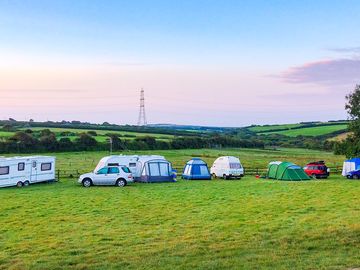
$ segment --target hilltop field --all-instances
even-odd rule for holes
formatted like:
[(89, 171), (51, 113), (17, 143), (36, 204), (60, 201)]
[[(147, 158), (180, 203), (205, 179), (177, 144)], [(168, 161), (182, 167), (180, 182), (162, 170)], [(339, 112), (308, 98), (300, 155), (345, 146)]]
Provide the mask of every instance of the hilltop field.
[[(123, 188), (111, 187), (93, 187), (86, 189), (79, 186), (74, 178), (63, 178), (57, 183), (39, 184), (24, 188), (0, 188), (0, 269), (351, 269), (360, 266), (360, 220), (360, 182), (346, 180), (339, 175), (333, 175), (327, 180), (314, 180), (299, 182), (260, 180), (249, 174), (241, 180), (179, 181), (175, 183), (144, 184), (136, 183)], [(197, 155), (210, 163), (219, 155), (235, 155), (240, 157), (245, 168), (251, 166), (264, 167), (270, 160), (288, 160), (302, 165), (308, 161), (323, 159), (332, 165), (341, 164), (344, 158), (327, 152), (298, 149), (260, 150), (250, 149), (186, 149), (135, 153), (164, 155), (177, 167), (182, 167), (187, 160)], [(70, 168), (82, 171), (92, 170), (97, 162), (107, 152), (83, 152), (79, 153), (56, 153), (58, 169), (65, 170)]]
[[(337, 122), (319, 122), (296, 124), (271, 125), (259, 126), (255, 126), (247, 127), (246, 129), (259, 135), (263, 135), (278, 134), (291, 137), (302, 136), (308, 136), (312, 137), (323, 136), (336, 137), (340, 134), (346, 133), (348, 124), (346, 121), (339, 121)], [(335, 134), (332, 136), (330, 135)]]

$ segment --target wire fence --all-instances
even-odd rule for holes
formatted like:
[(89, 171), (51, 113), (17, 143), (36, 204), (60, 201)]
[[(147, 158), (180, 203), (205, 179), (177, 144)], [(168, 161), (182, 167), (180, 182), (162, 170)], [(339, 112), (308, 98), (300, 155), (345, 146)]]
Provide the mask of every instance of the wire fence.
[[(89, 172), (90, 171), (75, 169), (59, 169), (57, 170), (56, 171), (56, 176), (57, 180), (64, 179), (75, 179), (79, 178), (82, 174)], [(264, 168), (245, 168), (245, 175), (255, 176), (256, 175), (266, 175), (268, 169)], [(330, 167), (330, 175), (333, 174), (341, 174), (342, 172), (342, 167), (338, 166), (339, 167)], [(181, 174), (184, 168), (176, 167), (172, 169), (176, 170), (178, 175), (182, 175)]]

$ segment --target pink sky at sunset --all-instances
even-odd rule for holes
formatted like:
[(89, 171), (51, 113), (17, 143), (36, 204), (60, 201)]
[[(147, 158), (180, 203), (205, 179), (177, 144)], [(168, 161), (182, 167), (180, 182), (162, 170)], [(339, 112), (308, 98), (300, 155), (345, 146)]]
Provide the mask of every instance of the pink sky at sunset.
[[(220, 14), (215, 6), (209, 5), (206, 14), (196, 13), (197, 5), (184, 6), (183, 13), (178, 13), (175, 7), (166, 7), (167, 12), (159, 14), (154, 10), (145, 16), (157, 19), (142, 21), (138, 16), (142, 11), (126, 12), (131, 5), (120, 6), (115, 8), (122, 16), (106, 6), (99, 10), (99, 20), (94, 20), (91, 12), (74, 5), (71, 10), (60, 4), (52, 5), (13, 6), (10, 2), (0, 10), (0, 73), (0, 118), (5, 119), (11, 117), (21, 120), (34, 119), (40, 121), (79, 120), (93, 122), (108, 122), (120, 124), (135, 124), (137, 119), (140, 88), (145, 88), (146, 107), (149, 123), (163, 123), (229, 126), (236, 126), (321, 120), (346, 119), (344, 108), (345, 97), (360, 80), (360, 68), (359, 35), (347, 30), (353, 21), (345, 19), (334, 9), (323, 11), (315, 5), (309, 14), (310, 20), (302, 20), (306, 13), (293, 13), (294, 4), (266, 10), (273, 17), (267, 21), (261, 16), (266, 8), (262, 6), (255, 12), (253, 6), (224, 5)], [(320, 21), (331, 15), (338, 23), (330, 31)], [(45, 16), (41, 9), (48, 9)], [(187, 21), (181, 17), (187, 13)]]

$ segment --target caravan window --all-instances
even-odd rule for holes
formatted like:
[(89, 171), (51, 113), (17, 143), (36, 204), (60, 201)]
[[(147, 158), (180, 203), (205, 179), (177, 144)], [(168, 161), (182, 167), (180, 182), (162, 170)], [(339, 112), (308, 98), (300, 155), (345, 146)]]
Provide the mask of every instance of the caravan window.
[(25, 167), (25, 163), (23, 161), (22, 163), (18, 163), (18, 171), (24, 171)]
[(150, 176), (160, 176), (160, 174), (159, 163), (149, 163), (149, 169), (150, 173), (149, 171)]
[(136, 163), (129, 163), (129, 167), (136, 167)]
[(230, 169), (240, 169), (241, 168), (241, 164), (239, 163), (230, 163)]
[(42, 163), (41, 166), (41, 171), (47, 171), (51, 170), (51, 163)]
[(9, 166), (4, 166), (0, 167), (0, 175), (5, 175), (9, 174)]
[(119, 166), (119, 163), (108, 163), (108, 166)]
[(160, 175), (163, 176), (169, 176), (169, 167), (168, 163), (159, 163), (160, 171)]

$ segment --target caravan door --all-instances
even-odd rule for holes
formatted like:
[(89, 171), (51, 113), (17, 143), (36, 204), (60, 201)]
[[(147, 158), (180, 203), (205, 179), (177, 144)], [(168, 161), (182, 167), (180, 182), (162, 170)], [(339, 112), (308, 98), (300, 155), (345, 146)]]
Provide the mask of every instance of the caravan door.
[(31, 165), (31, 169), (30, 180), (32, 182), (37, 182), (37, 178), (38, 174), (37, 170), (38, 165), (37, 161), (33, 160), (35, 161), (32, 161)]

